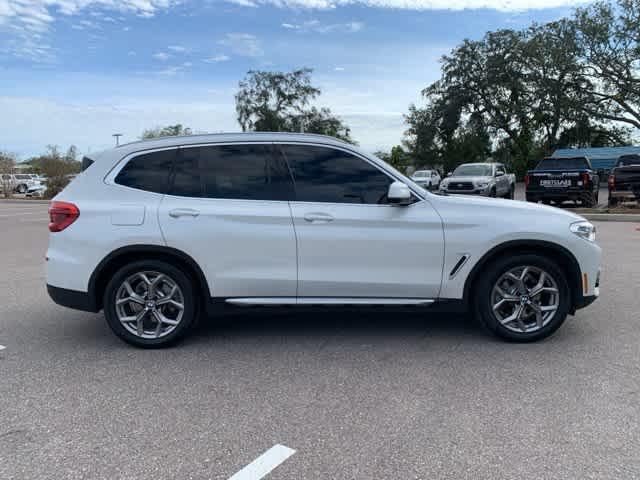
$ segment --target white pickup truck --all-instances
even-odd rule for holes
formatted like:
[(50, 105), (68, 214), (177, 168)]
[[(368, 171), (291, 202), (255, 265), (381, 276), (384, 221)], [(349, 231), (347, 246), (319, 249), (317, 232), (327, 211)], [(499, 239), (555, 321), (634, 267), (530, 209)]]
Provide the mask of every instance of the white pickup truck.
[(463, 194), (472, 194), (491, 197), (514, 198), (516, 178), (514, 174), (508, 173), (506, 167), (500, 163), (467, 163), (459, 166), (446, 178), (440, 183), (440, 193)]

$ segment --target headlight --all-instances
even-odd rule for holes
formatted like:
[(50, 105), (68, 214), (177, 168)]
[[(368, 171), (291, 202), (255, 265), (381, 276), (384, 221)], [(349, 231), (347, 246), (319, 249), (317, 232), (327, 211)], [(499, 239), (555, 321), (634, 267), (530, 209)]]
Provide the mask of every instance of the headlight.
[(476, 182), (475, 186), (478, 188), (485, 188), (490, 184), (487, 182)]
[(570, 229), (573, 233), (583, 238), (588, 241), (595, 242), (596, 230), (595, 226), (589, 222), (585, 221), (581, 221), (570, 224)]

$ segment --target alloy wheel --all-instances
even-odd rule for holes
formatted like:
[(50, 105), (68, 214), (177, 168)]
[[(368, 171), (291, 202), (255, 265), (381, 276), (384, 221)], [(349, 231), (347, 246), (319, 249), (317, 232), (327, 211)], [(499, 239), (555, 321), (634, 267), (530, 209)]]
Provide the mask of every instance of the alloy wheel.
[(167, 336), (180, 324), (184, 314), (184, 295), (177, 283), (168, 275), (154, 271), (141, 271), (130, 276), (124, 280), (118, 289), (115, 298), (115, 308), (118, 319), (127, 331), (140, 338), (155, 339)]
[(560, 300), (558, 285), (556, 281), (550, 273), (536, 266), (527, 265), (513, 268), (501, 275), (492, 290), (490, 304), (493, 314), (500, 324), (509, 330), (520, 333), (532, 333), (538, 331), (550, 323), (559, 308)]

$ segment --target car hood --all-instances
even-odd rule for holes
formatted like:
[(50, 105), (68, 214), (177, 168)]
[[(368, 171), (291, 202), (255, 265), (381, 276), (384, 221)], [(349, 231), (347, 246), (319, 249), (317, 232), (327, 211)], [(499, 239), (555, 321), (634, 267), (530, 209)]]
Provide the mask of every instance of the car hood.
[(529, 222), (542, 222), (551, 217), (558, 219), (565, 219), (570, 222), (585, 220), (584, 218), (570, 211), (564, 209), (522, 201), (479, 196), (447, 195), (439, 195), (431, 194), (438, 199), (436, 203), (443, 206), (445, 211), (451, 209), (471, 214), (476, 210), (481, 217), (487, 215), (491, 217)]
[(475, 183), (482, 182), (488, 182), (493, 178), (489, 176), (450, 176), (445, 179), (450, 183), (461, 182), (471, 182)]

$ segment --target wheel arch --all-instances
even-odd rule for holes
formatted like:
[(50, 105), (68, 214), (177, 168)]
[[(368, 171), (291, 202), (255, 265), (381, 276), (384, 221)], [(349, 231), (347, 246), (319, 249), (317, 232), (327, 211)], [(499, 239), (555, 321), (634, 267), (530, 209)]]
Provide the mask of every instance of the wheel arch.
[(545, 256), (556, 262), (561, 269), (566, 273), (570, 291), (572, 295), (570, 313), (575, 313), (577, 303), (582, 297), (582, 283), (580, 266), (574, 255), (566, 248), (556, 243), (540, 240), (514, 240), (497, 245), (484, 254), (473, 267), (465, 282), (463, 297), (465, 305), (470, 306), (475, 285), (479, 275), (488, 264), (505, 254), (516, 254), (531, 253)]
[(202, 306), (208, 308), (211, 293), (205, 276), (201, 269), (192, 257), (180, 250), (174, 248), (158, 245), (138, 244), (119, 248), (108, 254), (95, 268), (89, 280), (88, 290), (91, 302), (97, 311), (103, 308), (103, 295), (110, 278), (117, 270), (131, 261), (151, 259), (165, 261), (175, 266), (181, 267), (194, 283), (196, 291), (203, 302)]

